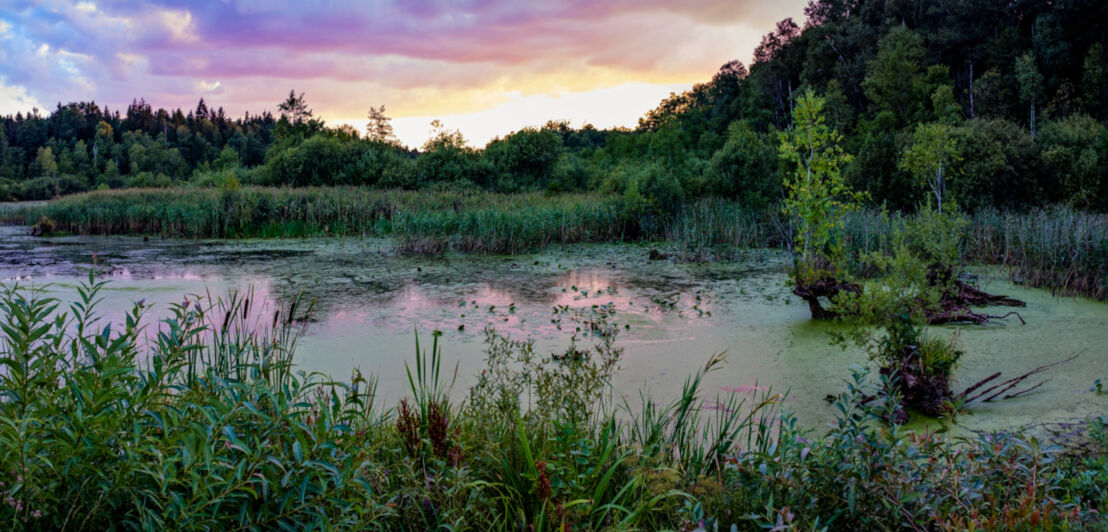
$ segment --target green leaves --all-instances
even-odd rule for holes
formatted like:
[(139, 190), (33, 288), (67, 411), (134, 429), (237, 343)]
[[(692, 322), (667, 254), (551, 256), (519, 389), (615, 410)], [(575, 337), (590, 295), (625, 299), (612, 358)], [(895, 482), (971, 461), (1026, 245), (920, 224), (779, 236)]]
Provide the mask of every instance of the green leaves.
[(841, 147), (841, 135), (826, 125), (823, 113), (824, 100), (809, 90), (800, 95), (793, 111), (793, 128), (786, 133), (779, 133), (780, 140), (779, 155), (784, 162), (794, 164), (795, 170), (786, 176), (784, 184), (787, 196), (784, 203), (785, 213), (792, 219), (795, 229), (795, 252), (799, 277), (814, 276), (816, 271), (824, 269), (823, 264), (828, 262), (841, 270), (844, 265), (843, 216), (855, 208), (860, 196), (847, 186), (841, 171), (852, 159)]
[(916, 127), (911, 144), (905, 150), (899, 164), (900, 168), (911, 173), (917, 180), (926, 184), (931, 191), (936, 201), (939, 214), (943, 214), (943, 204), (946, 187), (946, 178), (952, 165), (960, 160), (958, 145), (951, 133), (951, 127), (945, 123), (932, 122), (921, 123)]

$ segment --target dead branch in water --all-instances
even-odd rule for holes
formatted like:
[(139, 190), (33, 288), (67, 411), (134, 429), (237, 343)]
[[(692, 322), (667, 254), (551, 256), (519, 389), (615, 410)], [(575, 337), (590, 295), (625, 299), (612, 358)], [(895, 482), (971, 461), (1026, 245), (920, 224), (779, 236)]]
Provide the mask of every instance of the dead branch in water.
[[(967, 398), (968, 395), (984, 385), (1000, 376), (1000, 371), (974, 384), (958, 395), (958, 399), (963, 400), (966, 405), (982, 398), (982, 402), (989, 402), (1018, 386), (1022, 382), (1035, 375), (1053, 367), (1073, 361), (1081, 355), (1085, 350), (1068, 358), (1035, 368), (1023, 374), (996, 384), (982, 391), (971, 397)], [(1005, 395), (1001, 400), (1021, 396), (1045, 384), (1049, 378), (1025, 389)]]

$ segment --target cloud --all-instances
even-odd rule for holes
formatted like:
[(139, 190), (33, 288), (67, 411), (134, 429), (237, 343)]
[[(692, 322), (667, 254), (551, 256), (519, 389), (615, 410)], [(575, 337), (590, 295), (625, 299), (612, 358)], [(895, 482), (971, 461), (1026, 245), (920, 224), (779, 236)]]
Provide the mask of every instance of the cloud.
[(34, 108), (42, 109), (41, 105), (21, 87), (11, 86), (7, 85), (2, 77), (0, 77), (0, 115), (6, 115), (29, 111)]
[[(557, 95), (510, 93), (504, 96), (505, 101), (490, 108), (468, 113), (393, 118), (394, 131), (403, 144), (413, 147), (420, 147), (430, 136), (430, 121), (437, 119), (447, 128), (461, 130), (470, 146), (480, 147), (497, 137), (528, 127), (540, 127), (550, 120), (568, 120), (571, 126), (581, 127), (588, 123), (598, 128), (627, 127), (634, 126), (643, 114), (672, 92), (681, 90), (681, 85), (660, 85), (640, 83), (632, 83), (609, 88), (580, 92), (568, 92)], [(343, 120), (359, 130), (364, 130), (367, 119)]]
[(352, 0), (228, 0), (197, 2), (182, 0), (41, 0), (0, 12), (0, 75), (40, 102), (95, 100), (118, 108), (141, 96), (156, 106), (191, 108), (200, 96), (216, 94), (207, 101), (235, 113), (272, 109), (291, 88), (305, 92), (315, 112), (332, 121), (358, 119), (370, 105), (385, 104), (398, 118), (465, 115), (511, 105), (520, 99), (548, 97), (552, 106), (564, 94), (581, 94), (632, 85), (651, 85), (660, 90), (707, 80), (721, 64), (735, 57), (747, 62), (761, 37), (780, 17), (799, 17), (806, 0), (767, 2), (756, 0), (633, 0), (533, 2), (514, 0), (410, 1)]

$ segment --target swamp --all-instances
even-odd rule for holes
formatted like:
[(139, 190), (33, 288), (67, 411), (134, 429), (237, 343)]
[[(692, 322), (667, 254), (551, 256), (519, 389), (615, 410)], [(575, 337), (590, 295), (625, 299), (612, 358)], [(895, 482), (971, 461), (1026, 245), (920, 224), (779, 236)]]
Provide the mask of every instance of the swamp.
[[(408, 389), (403, 364), (410, 358), (415, 333), (443, 332), (445, 364), (461, 367), (456, 392), (460, 398), (484, 364), (484, 328), (489, 327), (519, 340), (532, 339), (543, 352), (562, 352), (573, 335), (588, 342), (591, 322), (603, 316), (615, 328), (626, 353), (612, 382), (618, 396), (635, 397), (644, 386), (660, 399), (677, 397), (687, 370), (722, 352), (728, 362), (705, 381), (713, 392), (724, 395), (763, 388), (789, 392), (789, 405), (810, 429), (830, 422), (834, 409), (822, 398), (837, 394), (852, 365), (866, 365), (865, 353), (829, 345), (828, 333), (836, 324), (812, 320), (804, 303), (787, 288), (787, 261), (781, 250), (748, 250), (727, 261), (685, 263), (648, 259), (653, 248), (642, 244), (591, 244), (510, 256), (479, 256), (455, 253), (432, 257), (398, 255), (387, 239), (238, 240), (234, 241), (154, 239), (130, 236), (34, 238), (20, 226), (0, 226), (0, 280), (44, 286), (48, 295), (69, 301), (95, 259), (105, 285), (101, 310), (109, 321), (120, 322), (135, 300), (142, 299), (152, 308), (147, 317), (152, 331), (174, 303), (189, 295), (241, 293), (272, 307), (302, 294), (315, 294), (316, 310), (297, 348), (297, 368), (339, 376), (355, 368), (381, 377), (377, 392), (389, 401), (399, 400)], [(938, 329), (944, 334), (958, 334), (970, 356), (962, 362), (958, 380), (972, 384), (996, 370), (1030, 370), (1046, 361), (1081, 356), (1050, 373), (1050, 383), (1039, 393), (1017, 400), (982, 404), (955, 425), (956, 429), (985, 431), (1037, 424), (1075, 423), (1104, 410), (1103, 401), (1088, 392), (1091, 375), (1104, 368), (1108, 333), (1108, 312), (1100, 302), (1079, 298), (1052, 297), (1047, 290), (1015, 286), (994, 268), (982, 267), (977, 274), (982, 286), (1029, 302), (1020, 312), (1025, 324), (1013, 317), (986, 327), (952, 325)]]
[(1108, 530), (1108, 2), (1097, 0), (783, 0), (776, 2), (199, 2), (57, 0), (0, 8), (0, 528), (11, 530), (161, 530), (848, 531)]

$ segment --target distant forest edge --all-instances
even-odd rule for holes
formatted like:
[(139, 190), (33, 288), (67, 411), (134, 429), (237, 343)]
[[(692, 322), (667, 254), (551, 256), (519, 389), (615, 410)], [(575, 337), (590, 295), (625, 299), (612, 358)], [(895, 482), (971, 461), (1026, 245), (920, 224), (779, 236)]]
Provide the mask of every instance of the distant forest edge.
[(233, 118), (201, 99), (194, 111), (155, 109), (143, 100), (134, 101), (123, 114), (91, 102), (60, 104), (47, 117), (35, 112), (0, 118), (0, 201), (46, 199), (90, 190), (141, 187), (331, 186), (339, 185), (405, 189), (485, 190), (495, 192), (593, 192), (620, 197), (662, 217), (701, 198), (722, 196), (754, 209), (777, 204), (782, 196), (777, 134), (790, 128), (790, 110), (798, 95), (809, 89), (824, 97), (826, 119), (844, 135), (844, 148), (855, 157), (846, 171), (851, 185), (867, 194), (871, 204), (911, 211), (929, 196), (906, 162), (914, 144), (935, 142), (936, 131), (949, 146), (948, 191), (961, 208), (973, 212), (986, 208), (1020, 209), (1058, 203), (1082, 210), (1108, 211), (1108, 3), (1095, 0), (995, 0), (938, 2), (914, 0), (822, 0), (809, 3), (803, 27), (786, 18), (761, 40), (749, 69), (738, 61), (727, 62), (711, 80), (668, 98), (644, 116), (634, 130), (576, 129), (561, 121), (517, 131), (476, 150), (467, 146), (461, 134), (436, 124), (432, 138), (418, 149), (405, 148), (394, 138), (384, 107), (370, 109), (367, 132), (329, 126), (313, 115), (304, 94), (292, 92), (277, 110)]

